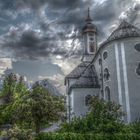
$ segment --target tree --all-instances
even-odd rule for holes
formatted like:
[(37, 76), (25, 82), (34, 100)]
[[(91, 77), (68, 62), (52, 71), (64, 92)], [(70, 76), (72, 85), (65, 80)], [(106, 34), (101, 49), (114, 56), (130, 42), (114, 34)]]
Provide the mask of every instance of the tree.
[(102, 99), (98, 99), (100, 98), (98, 96), (94, 96), (96, 97), (92, 98), (90, 103), (89, 110), (90, 111), (87, 116), (87, 126), (90, 128), (92, 128), (99, 132), (112, 133), (119, 131), (122, 127), (123, 123), (122, 118), (124, 115), (124, 114), (121, 109), (121, 106), (113, 102), (108, 102)]
[(112, 102), (107, 102), (104, 100), (97, 97), (93, 97), (90, 101), (89, 108), (89, 112), (85, 117), (75, 118), (69, 123), (65, 123), (62, 125), (62, 129), (61, 131), (77, 132), (80, 133), (91, 132), (91, 131), (95, 133), (115, 133), (121, 131), (124, 125), (121, 119), (124, 114), (121, 110), (121, 106), (116, 104)]
[(6, 76), (4, 80), (3, 85), (1, 92), (1, 98), (3, 98), (4, 102), (6, 103), (4, 104), (8, 104), (14, 101), (15, 99), (16, 98), (22, 94), (24, 94), (28, 90), (26, 85), (25, 84), (23, 77), (21, 76), (18, 78), (15, 74), (11, 73), (10, 74)]
[(7, 75), (4, 80), (3, 85), (1, 92), (0, 98), (5, 102), (1, 105), (0, 106), (0, 124), (4, 124), (7, 123), (13, 124), (14, 123), (13, 114), (14, 110), (13, 106), (19, 99), (21, 95), (22, 97), (22, 95), (27, 93), (28, 91), (28, 90), (22, 76), (21, 76), (18, 78), (15, 74), (11, 73), (12, 74)]
[(11, 73), (12, 74), (7, 75), (4, 80), (3, 87), (1, 93), (5, 103), (7, 104), (13, 101), (13, 97), (16, 89), (17, 78), (15, 74)]
[(38, 86), (33, 87), (33, 90), (27, 94), (23, 96), (22, 97), (21, 99), (17, 101), (14, 105), (16, 117), (17, 122), (24, 123), (28, 123), (26, 124), (32, 125), (35, 127), (36, 133), (39, 133), (41, 128), (41, 124), (45, 122), (46, 123), (47, 121), (47, 123), (59, 120), (61, 117), (63, 110), (64, 112), (64, 107), (63, 100), (55, 96), (52, 96), (46, 89), (41, 86), (37, 85)]

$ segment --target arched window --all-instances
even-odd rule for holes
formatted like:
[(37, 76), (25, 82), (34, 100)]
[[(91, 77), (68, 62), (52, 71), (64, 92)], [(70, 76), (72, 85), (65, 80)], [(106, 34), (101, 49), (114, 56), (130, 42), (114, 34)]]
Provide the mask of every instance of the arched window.
[(111, 100), (110, 93), (110, 88), (107, 86), (105, 89), (105, 96), (107, 101), (110, 101)]
[(140, 63), (139, 63), (136, 69), (137, 76), (138, 74), (140, 77)]
[(88, 106), (90, 105), (90, 100), (91, 102), (92, 96), (91, 95), (87, 95), (85, 98), (85, 105)]
[(134, 46), (136, 50), (140, 52), (140, 43), (138, 44), (137, 44)]
[(105, 81), (109, 80), (110, 74), (109, 75), (109, 71), (106, 67), (104, 70), (104, 79)]
[(105, 51), (103, 54), (103, 58), (104, 60), (108, 57), (108, 53)]
[(90, 52), (94, 52), (94, 43), (92, 42), (90, 42), (89, 45)]

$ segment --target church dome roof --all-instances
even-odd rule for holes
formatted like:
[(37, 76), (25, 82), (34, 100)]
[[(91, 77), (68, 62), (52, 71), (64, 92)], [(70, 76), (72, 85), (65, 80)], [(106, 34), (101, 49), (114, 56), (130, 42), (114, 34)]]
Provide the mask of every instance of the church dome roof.
[(96, 32), (97, 29), (96, 29), (95, 25), (91, 23), (87, 23), (83, 28), (82, 31), (83, 29), (83, 33), (86, 32)]
[(102, 42), (104, 43), (100, 46), (102, 46), (107, 43), (111, 41), (124, 38), (133, 37), (140, 37), (140, 30), (136, 27), (132, 25), (124, 20), (120, 23), (120, 24), (117, 29), (112, 32), (112, 33), (105, 42)]
[(82, 74), (78, 80), (70, 87), (72, 88), (99, 88), (98, 78), (97, 77), (94, 66), (93, 65), (89, 65), (86, 69)]

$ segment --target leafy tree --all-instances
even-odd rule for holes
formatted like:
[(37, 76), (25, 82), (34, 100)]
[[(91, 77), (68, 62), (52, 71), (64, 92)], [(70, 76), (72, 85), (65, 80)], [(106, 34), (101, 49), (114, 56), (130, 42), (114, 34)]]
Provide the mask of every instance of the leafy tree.
[(13, 105), (18, 99), (19, 101), (20, 96), (21, 96), (27, 92), (28, 90), (25, 84), (22, 76), (21, 75), (18, 79), (17, 76), (15, 74), (11, 73), (12, 74), (7, 75), (4, 80), (3, 85), (1, 92), (1, 96), (0, 97), (4, 102), (1, 106), (0, 104), (0, 124), (3, 124), (8, 123), (12, 124), (14, 123), (13, 114), (14, 110)]
[(32, 131), (31, 130), (27, 130), (20, 128), (16, 125), (15, 124), (12, 128), (7, 131), (6, 136), (9, 138), (7, 139), (14, 140), (34, 140), (33, 135), (31, 133)]
[[(88, 115), (87, 116), (87, 123), (90, 128), (97, 128), (96, 131), (101, 132), (101, 131), (107, 133), (112, 133), (116, 131), (119, 131), (122, 127), (123, 123), (122, 125), (122, 118), (124, 115), (124, 114), (121, 110), (121, 106), (116, 104), (117, 103), (111, 102), (106, 102), (105, 100), (101, 99), (97, 98), (99, 97), (95, 97), (91, 99), (91, 102), (89, 108), (90, 111)], [(91, 120), (94, 123), (90, 123)]]
[(116, 104), (112, 102), (107, 102), (102, 99), (97, 98), (99, 97), (95, 97), (90, 100), (89, 111), (89, 112), (85, 117), (81, 118), (75, 118), (69, 123), (67, 123), (63, 124), (62, 129), (61, 131), (78, 132), (83, 133), (88, 132), (92, 132), (90, 131), (97, 133), (115, 133), (121, 131), (124, 125), (121, 119), (124, 114), (121, 110), (121, 106)]
[(1, 93), (3, 98), (5, 102), (5, 103), (9, 103), (13, 101), (13, 97), (15, 92), (17, 80), (17, 78), (15, 74), (11, 73), (12, 74), (7, 75), (4, 80), (3, 87)]
[(27, 92), (27, 87), (22, 76), (21, 76), (18, 78), (15, 74), (11, 73), (10, 74), (6, 76), (4, 80), (3, 85), (1, 92), (1, 99), (2, 97), (6, 105), (7, 104), (13, 102), (15, 99), (16, 98), (22, 94), (25, 94), (23, 93)]
[(57, 97), (51, 95), (46, 89), (41, 86), (37, 85), (38, 86), (33, 87), (33, 90), (27, 94), (25, 95), (19, 100), (14, 104), (15, 111), (14, 115), (17, 122), (22, 123), (26, 123), (35, 127), (36, 133), (39, 133), (41, 128), (41, 124), (45, 122), (46, 123), (47, 121), (47, 123), (59, 120), (61, 117), (64, 110), (63, 100)]

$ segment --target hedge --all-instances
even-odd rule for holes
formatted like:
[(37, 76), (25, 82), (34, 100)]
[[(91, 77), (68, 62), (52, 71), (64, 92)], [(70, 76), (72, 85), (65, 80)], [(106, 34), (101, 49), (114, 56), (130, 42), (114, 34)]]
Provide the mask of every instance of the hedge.
[(111, 134), (113, 135), (109, 134), (111, 135), (107, 134), (91, 134), (93, 133), (87, 134), (71, 133), (42, 133), (38, 135), (36, 139), (37, 140), (140, 140), (140, 135), (136, 134), (120, 134), (122, 133), (118, 134)]

